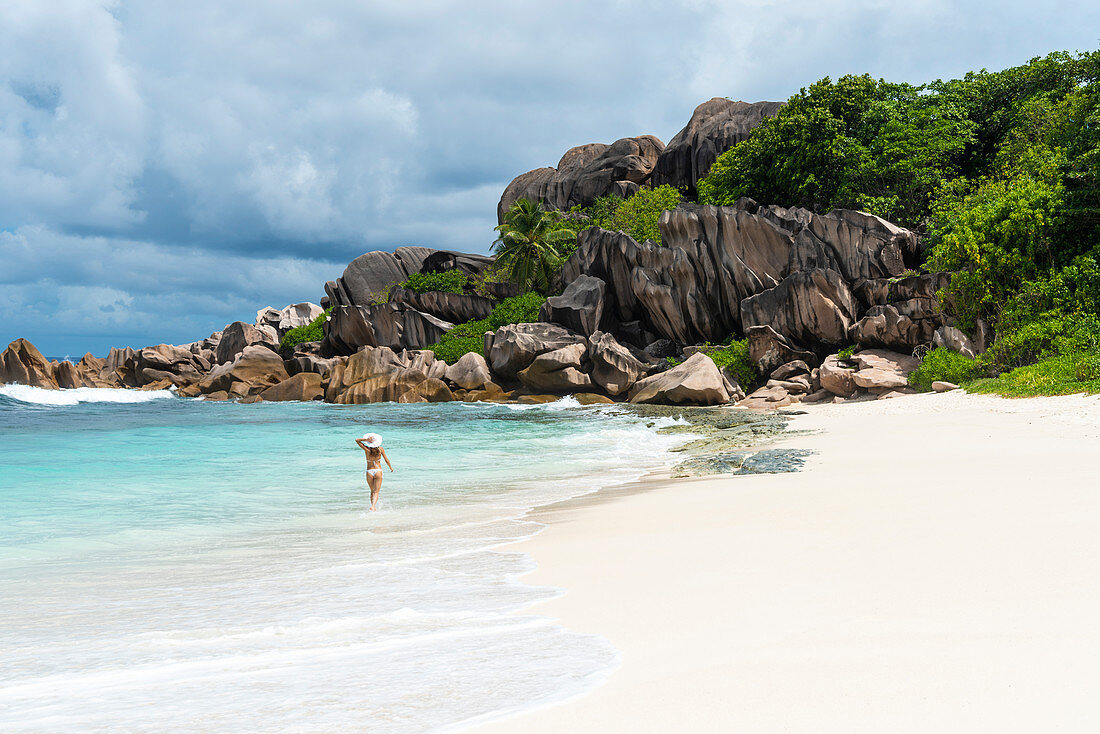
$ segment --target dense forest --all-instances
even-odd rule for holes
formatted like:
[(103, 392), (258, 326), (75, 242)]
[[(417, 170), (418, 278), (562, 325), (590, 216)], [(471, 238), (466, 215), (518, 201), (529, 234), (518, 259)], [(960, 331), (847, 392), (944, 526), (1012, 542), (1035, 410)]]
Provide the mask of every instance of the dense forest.
[(932, 354), (929, 369), (947, 373), (956, 380), (993, 375), (1042, 362), (1041, 368), (1021, 371), (1014, 382), (992, 386), (1011, 392), (1058, 392), (1060, 382), (1095, 382), (1100, 376), (1100, 168), (1100, 52), (1081, 54), (1056, 53), (1004, 71), (968, 73), (964, 78), (915, 86), (875, 80), (865, 75), (821, 80), (792, 97), (778, 115), (763, 122), (746, 140), (723, 154), (699, 186), (701, 203), (728, 204), (745, 195), (766, 203), (802, 206), (821, 212), (838, 207), (862, 209), (907, 226), (922, 236), (925, 269), (957, 271), (940, 301), (963, 329), (973, 329), (980, 318), (992, 327), (997, 337), (992, 347), (975, 361)]

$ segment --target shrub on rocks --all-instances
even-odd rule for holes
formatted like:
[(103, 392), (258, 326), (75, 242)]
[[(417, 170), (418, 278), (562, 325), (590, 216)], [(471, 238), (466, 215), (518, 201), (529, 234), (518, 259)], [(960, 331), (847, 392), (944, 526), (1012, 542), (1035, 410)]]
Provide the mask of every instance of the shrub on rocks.
[(307, 325), (296, 327), (287, 332), (280, 341), (280, 351), (291, 349), (300, 344), (308, 342), (319, 342), (324, 338), (323, 325), (328, 319), (333, 309), (329, 308)]
[(409, 289), (421, 294), (434, 291), (458, 294), (464, 293), (469, 280), (466, 273), (458, 269), (452, 269), (441, 272), (419, 273), (412, 273), (405, 281), (401, 283), (401, 287)]
[(959, 385), (971, 380), (980, 375), (980, 367), (977, 361), (949, 349), (941, 347), (930, 350), (922, 360), (920, 366), (909, 375), (909, 384), (923, 392), (931, 391), (933, 382), (948, 382)]
[(487, 318), (459, 324), (443, 335), (436, 343), (426, 347), (434, 352), (437, 358), (443, 360), (449, 364), (454, 364), (464, 355), (472, 352), (486, 357), (483, 336), (486, 331), (492, 331), (502, 326), (520, 323), (531, 323), (539, 321), (539, 312), (547, 298), (535, 292), (528, 292), (523, 294), (505, 299), (495, 307)]

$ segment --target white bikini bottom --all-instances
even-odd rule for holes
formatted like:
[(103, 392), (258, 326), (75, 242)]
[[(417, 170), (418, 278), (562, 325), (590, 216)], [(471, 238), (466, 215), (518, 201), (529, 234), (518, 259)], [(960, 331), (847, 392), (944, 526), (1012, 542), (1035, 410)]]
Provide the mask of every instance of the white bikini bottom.
[(366, 474), (369, 476), (372, 476), (376, 474), (380, 474), (382, 470), (379, 468), (371, 468), (366, 470)]

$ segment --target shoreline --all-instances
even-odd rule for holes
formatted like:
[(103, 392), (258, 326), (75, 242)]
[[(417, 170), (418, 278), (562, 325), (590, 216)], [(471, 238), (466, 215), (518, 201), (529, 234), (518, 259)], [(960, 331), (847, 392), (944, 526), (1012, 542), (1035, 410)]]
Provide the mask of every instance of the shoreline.
[(666, 473), (533, 510), (527, 517), (548, 527), (511, 547), (534, 558), (538, 568), (520, 578), (524, 583), (562, 588), (565, 593), (522, 611), (551, 617), (571, 631), (601, 635), (620, 651), (621, 665), (588, 694), (464, 727), (462, 731), (728, 731), (732, 725), (747, 731), (996, 731), (1081, 730), (1100, 725), (1100, 715), (1091, 704), (1091, 661), (1100, 650), (1100, 632), (1093, 629), (1100, 603), (1094, 580), (1100, 571), (1100, 503), (1091, 490), (1091, 457), (1100, 441), (1100, 398), (1083, 395), (1013, 400), (959, 392), (844, 405), (809, 406), (789, 424), (795, 434), (768, 445), (814, 449), (802, 471), (788, 474), (670, 478)]

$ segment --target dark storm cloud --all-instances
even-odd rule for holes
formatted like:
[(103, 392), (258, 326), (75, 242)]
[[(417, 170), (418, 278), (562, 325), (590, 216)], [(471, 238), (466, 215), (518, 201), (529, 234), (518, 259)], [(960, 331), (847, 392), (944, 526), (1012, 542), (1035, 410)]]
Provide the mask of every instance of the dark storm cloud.
[(1016, 64), (1049, 50), (1094, 48), (1100, 12), (1090, 6), (1056, 2), (1036, 18), (1034, 4), (935, 2), (657, 2), (461, 3), (279, 2), (15, 0), (0, 5), (0, 269), (0, 341), (24, 334), (56, 353), (116, 343), (187, 342), (265, 306), (321, 297), (321, 284), (362, 251), (414, 244), (485, 252), (492, 238), (496, 201), (506, 182), (525, 169), (554, 164), (568, 146), (649, 132), (666, 141), (685, 123), (695, 105), (709, 98), (780, 99), (822, 76), (865, 72), (897, 80), (917, 81)]

